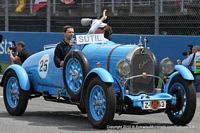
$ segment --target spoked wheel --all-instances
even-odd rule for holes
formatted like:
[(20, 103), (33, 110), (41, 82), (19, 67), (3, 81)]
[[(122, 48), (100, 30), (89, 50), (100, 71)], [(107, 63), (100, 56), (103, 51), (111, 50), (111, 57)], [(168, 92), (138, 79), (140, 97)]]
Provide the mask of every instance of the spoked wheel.
[(80, 99), (80, 91), (83, 84), (83, 80), (84, 80), (86, 75), (89, 71), (90, 69), (89, 64), (87, 60), (83, 54), (82, 52), (78, 51), (72, 51), (66, 56), (63, 71), (63, 75), (65, 87), (72, 98), (72, 99), (76, 99), (76, 100)]
[(114, 88), (113, 90), (112, 85), (104, 83), (98, 78), (94, 78), (89, 84), (86, 96), (86, 109), (90, 123), (96, 128), (103, 129), (112, 122), (116, 109), (116, 98)]
[(172, 81), (169, 88), (169, 92), (172, 96), (176, 97), (176, 101), (175, 105), (171, 105), (169, 109), (167, 110), (167, 114), (169, 118), (172, 123), (177, 125), (181, 125), (183, 126), (188, 124), (192, 119), (194, 115), (196, 107), (196, 95), (195, 88), (192, 82), (187, 81), (183, 79), (180, 75), (177, 75)]
[(25, 112), (28, 102), (28, 92), (25, 91), (20, 88), (19, 81), (17, 76), (14, 71), (10, 70), (7, 74), (5, 78), (3, 93), (4, 97), (4, 102), (7, 110), (9, 114), (14, 115), (21, 115)]
[(83, 77), (82, 70), (80, 62), (76, 59), (73, 58), (69, 60), (67, 64), (66, 73), (66, 75), (69, 75), (69, 78), (67, 78), (67, 83), (71, 91), (76, 94), (77, 93), (79, 92), (81, 86), (83, 81)]

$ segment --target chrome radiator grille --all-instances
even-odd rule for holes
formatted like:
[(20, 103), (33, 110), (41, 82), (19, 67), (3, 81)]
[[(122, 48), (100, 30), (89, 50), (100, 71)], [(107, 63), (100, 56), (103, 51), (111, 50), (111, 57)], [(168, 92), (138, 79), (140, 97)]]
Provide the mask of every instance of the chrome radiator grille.
[[(156, 68), (155, 59), (153, 57), (152, 53), (147, 49), (137, 49), (139, 50), (135, 51), (131, 59), (131, 75), (133, 76), (140, 75), (145, 72), (145, 73), (153, 75), (155, 75), (155, 66)], [(140, 77), (132, 79), (131, 79), (129, 83), (129, 91), (133, 94), (138, 94), (143, 92), (148, 93), (153, 93), (155, 89), (155, 78), (151, 77)]]

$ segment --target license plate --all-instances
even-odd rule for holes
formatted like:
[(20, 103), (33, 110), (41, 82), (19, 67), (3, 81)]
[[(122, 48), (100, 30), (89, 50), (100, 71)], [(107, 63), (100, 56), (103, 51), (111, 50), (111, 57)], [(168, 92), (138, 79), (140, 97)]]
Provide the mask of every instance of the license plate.
[(152, 101), (144, 101), (143, 104), (143, 108), (141, 109), (146, 110), (152, 110), (165, 109), (166, 107), (166, 101), (162, 100), (158, 101), (160, 100), (154, 100)]

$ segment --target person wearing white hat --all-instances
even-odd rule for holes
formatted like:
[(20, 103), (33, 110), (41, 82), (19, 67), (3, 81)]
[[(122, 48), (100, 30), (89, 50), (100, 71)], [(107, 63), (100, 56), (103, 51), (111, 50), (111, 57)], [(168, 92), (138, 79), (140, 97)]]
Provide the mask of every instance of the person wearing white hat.
[(99, 19), (95, 19), (93, 20), (90, 28), (88, 34), (104, 34), (104, 37), (109, 40), (110, 40), (110, 37), (112, 33), (112, 28), (107, 24), (103, 22), (107, 19), (106, 11), (107, 13), (107, 10), (104, 10), (103, 12), (103, 16)]

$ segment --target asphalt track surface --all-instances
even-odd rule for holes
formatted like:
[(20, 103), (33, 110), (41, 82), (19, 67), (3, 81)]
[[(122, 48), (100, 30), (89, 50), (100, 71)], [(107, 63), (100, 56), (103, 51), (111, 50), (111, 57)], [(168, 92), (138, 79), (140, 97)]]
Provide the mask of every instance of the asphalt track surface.
[(191, 123), (186, 126), (176, 126), (171, 123), (165, 113), (154, 114), (148, 115), (123, 115), (119, 116), (116, 114), (112, 125), (108, 126), (108, 130), (99, 130), (92, 127), (87, 119), (87, 115), (81, 114), (77, 107), (74, 105), (63, 104), (50, 102), (45, 101), (43, 98), (39, 98), (30, 100), (26, 111), (23, 116), (10, 116), (7, 112), (5, 108), (2, 95), (4, 89), (0, 88), (0, 133), (58, 133), (81, 132), (112, 132), (114, 133), (123, 132), (152, 133), (162, 133), (160, 132), (167, 133), (169, 132), (174, 133), (200, 133), (200, 93), (197, 94), (197, 107), (195, 115)]

